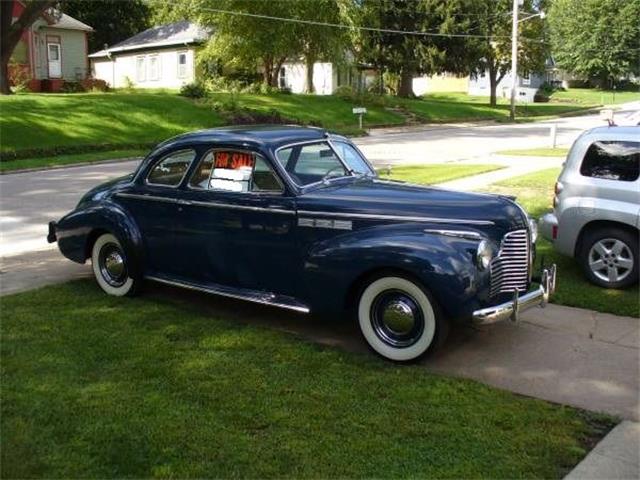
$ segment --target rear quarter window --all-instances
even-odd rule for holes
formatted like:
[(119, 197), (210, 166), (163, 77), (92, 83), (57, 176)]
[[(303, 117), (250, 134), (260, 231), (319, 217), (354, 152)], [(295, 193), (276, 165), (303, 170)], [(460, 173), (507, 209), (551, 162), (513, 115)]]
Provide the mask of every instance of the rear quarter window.
[(581, 175), (588, 177), (618, 181), (625, 181), (629, 182), (637, 180), (640, 174), (640, 142), (628, 141), (599, 141), (591, 144), (586, 153), (581, 166), (580, 171)]

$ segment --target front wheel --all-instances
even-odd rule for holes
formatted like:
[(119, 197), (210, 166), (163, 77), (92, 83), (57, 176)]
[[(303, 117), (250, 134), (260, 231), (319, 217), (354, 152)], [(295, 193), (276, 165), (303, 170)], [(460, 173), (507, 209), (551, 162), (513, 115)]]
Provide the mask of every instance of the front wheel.
[(384, 357), (393, 361), (404, 362), (415, 360), (422, 356), (434, 346), (442, 344), (447, 333), (447, 323), (443, 318), (437, 305), (430, 294), (416, 283), (406, 278), (394, 276), (383, 276), (372, 281), (362, 290), (358, 303), (358, 318), (361, 331), (366, 341), (375, 352)]
[(94, 274), (99, 285), (107, 294), (118, 296), (131, 295), (135, 293), (138, 281), (129, 276), (129, 268), (126, 255), (120, 243), (114, 235), (105, 233), (98, 237), (93, 246), (92, 251), (92, 266)]

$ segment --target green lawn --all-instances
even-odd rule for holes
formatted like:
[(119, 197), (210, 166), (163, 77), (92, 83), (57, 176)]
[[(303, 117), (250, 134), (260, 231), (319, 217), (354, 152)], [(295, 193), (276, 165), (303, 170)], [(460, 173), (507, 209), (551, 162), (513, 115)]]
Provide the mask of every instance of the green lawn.
[(431, 184), (436, 184), (468, 176), (484, 173), (502, 168), (502, 166), (488, 164), (480, 165), (436, 164), (435, 165), (419, 166), (406, 166), (392, 167), (391, 175), (387, 175), (386, 170), (383, 168), (378, 170), (381, 177), (410, 182), (414, 183)]
[(557, 91), (552, 94), (551, 99), (552, 102), (572, 103), (579, 105), (606, 105), (617, 104), (635, 101), (640, 101), (640, 91), (610, 91), (606, 91), (598, 89), (587, 89), (574, 88), (564, 91)]
[[(441, 94), (429, 94), (415, 100), (389, 98), (389, 105), (397, 105), (406, 109), (416, 115), (423, 122), (439, 122), (489, 120), (505, 121), (509, 119), (509, 102), (504, 99), (499, 99), (497, 107), (490, 107), (488, 97), (469, 96), (463, 93), (445, 93)], [(587, 110), (592, 105), (578, 105), (570, 103), (537, 103), (517, 106), (517, 117), (520, 119), (548, 117), (572, 112), (579, 113)]]
[(83, 154), (61, 155), (53, 157), (18, 159), (0, 162), (0, 172), (5, 172), (24, 169), (37, 168), (45, 168), (54, 166), (67, 165), (105, 160), (120, 159), (145, 156), (148, 152), (147, 150), (117, 150), (111, 151), (95, 152)]
[[(552, 299), (553, 303), (589, 309), (613, 314), (640, 317), (640, 289), (638, 285), (625, 290), (604, 289), (591, 284), (584, 277), (578, 263), (574, 259), (557, 254), (553, 249), (551, 243), (541, 238), (538, 242), (538, 258), (544, 257), (546, 263), (556, 263), (558, 267), (558, 285), (556, 293)], [(558, 167), (507, 180), (491, 186), (490, 191), (517, 196), (517, 201), (523, 205), (531, 215), (537, 218), (551, 209), (554, 185), (560, 171)]]
[(105, 296), (90, 279), (2, 298), (1, 348), (2, 394), (0, 425), (2, 430), (1, 473), (2, 478), (310, 478), (562, 478), (613, 423), (611, 417), (587, 415), (575, 409), (520, 396), (469, 381), (429, 374), (422, 366), (398, 366), (369, 354), (355, 354), (313, 344), (284, 333), (242, 324), (243, 314), (233, 307), (224, 318), (208, 309), (158, 293), (132, 299)]
[(569, 149), (564, 147), (558, 147), (554, 148), (536, 148), (526, 149), (506, 150), (502, 150), (494, 153), (502, 155), (519, 156), (530, 156), (553, 157), (566, 157)]

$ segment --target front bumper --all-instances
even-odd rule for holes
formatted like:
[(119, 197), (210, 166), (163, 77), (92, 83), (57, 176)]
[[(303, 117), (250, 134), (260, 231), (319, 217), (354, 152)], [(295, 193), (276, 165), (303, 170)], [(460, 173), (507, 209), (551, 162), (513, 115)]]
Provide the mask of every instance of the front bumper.
[(537, 289), (522, 295), (515, 291), (513, 300), (502, 304), (474, 311), (472, 318), (474, 324), (479, 325), (483, 325), (490, 324), (509, 319), (513, 321), (518, 321), (520, 312), (535, 306), (545, 307), (548, 302), (550, 295), (554, 294), (556, 283), (556, 264), (543, 270), (539, 287)]

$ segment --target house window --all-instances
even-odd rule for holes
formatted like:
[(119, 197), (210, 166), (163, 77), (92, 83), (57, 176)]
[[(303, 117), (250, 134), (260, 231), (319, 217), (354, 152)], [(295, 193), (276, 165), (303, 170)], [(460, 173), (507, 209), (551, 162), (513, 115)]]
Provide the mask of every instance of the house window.
[(187, 75), (187, 53), (185, 52), (178, 52), (178, 67), (177, 74), (178, 78), (185, 78)]
[(149, 56), (149, 80), (154, 81), (160, 80), (159, 79), (160, 70), (159, 65), (159, 57), (156, 55), (152, 55), (154, 56)]
[(138, 56), (140, 57), (136, 57), (136, 77), (137, 81), (142, 82), (146, 81), (146, 66), (145, 57), (143, 56)]
[(525, 86), (529, 86), (531, 83), (530, 74), (525, 74), (527, 75), (523, 75), (522, 80), (522, 85)]
[(278, 80), (278, 84), (279, 88), (283, 89), (286, 88), (286, 71), (285, 67), (281, 67), (279, 73)]

